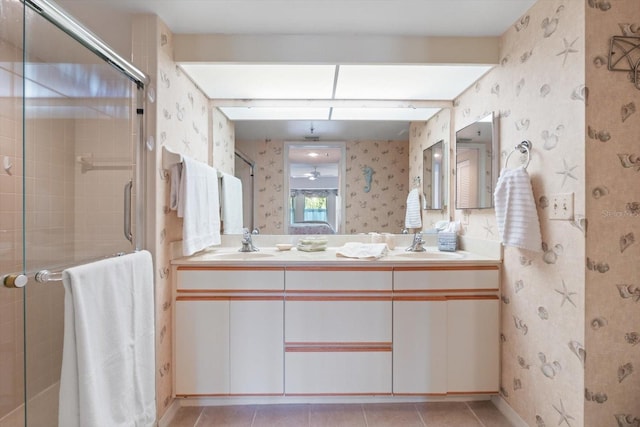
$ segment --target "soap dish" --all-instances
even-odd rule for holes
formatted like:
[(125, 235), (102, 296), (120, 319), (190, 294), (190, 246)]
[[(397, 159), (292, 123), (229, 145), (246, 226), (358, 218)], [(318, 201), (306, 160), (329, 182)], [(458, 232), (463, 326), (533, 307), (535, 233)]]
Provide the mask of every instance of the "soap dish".
[(280, 251), (289, 251), (293, 246), (292, 244), (282, 243), (280, 244), (276, 244), (275, 247)]

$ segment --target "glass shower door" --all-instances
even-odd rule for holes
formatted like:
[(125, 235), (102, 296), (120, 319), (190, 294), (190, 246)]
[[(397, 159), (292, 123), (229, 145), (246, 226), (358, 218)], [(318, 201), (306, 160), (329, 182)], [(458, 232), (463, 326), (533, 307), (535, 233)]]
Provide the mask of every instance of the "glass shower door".
[[(143, 176), (144, 168), (135, 164), (141, 154), (140, 113), (145, 76), (85, 33), (79, 38), (77, 21), (70, 20), (48, 0), (0, 0), (0, 359), (0, 425), (4, 427), (57, 426), (64, 315), (64, 291), (61, 282), (37, 283), (33, 274), (43, 268), (58, 272), (64, 267), (136, 249), (134, 235), (142, 236), (142, 227), (133, 226), (142, 216), (134, 189), (143, 197), (138, 177)], [(15, 287), (21, 284), (20, 273), (29, 279), (26, 287)]]
[(23, 353), (24, 425), (42, 427), (58, 425), (58, 401), (64, 325), (64, 289), (60, 281), (37, 283), (30, 274), (45, 269), (58, 272), (64, 268), (135, 249), (132, 212), (126, 212), (126, 206), (135, 206), (133, 190), (139, 122), (136, 112), (139, 89), (133, 81), (68, 34), (27, 6), (24, 17), (22, 147), (22, 188), (21, 225), (22, 271), (28, 272), (29, 282), (23, 291), (24, 322)]
[[(11, 0), (0, 0), (0, 166), (0, 248), (0, 274), (22, 271), (22, 190), (23, 186), (22, 169), (22, 85), (23, 3)], [(23, 291), (19, 289), (12, 289), (0, 286), (0, 426), (24, 426), (24, 340), (23, 328), (24, 322)]]

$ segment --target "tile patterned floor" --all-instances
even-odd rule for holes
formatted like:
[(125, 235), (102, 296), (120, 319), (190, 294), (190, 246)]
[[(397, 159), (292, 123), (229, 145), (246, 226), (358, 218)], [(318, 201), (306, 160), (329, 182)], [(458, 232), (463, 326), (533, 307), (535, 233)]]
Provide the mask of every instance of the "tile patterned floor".
[(169, 427), (216, 427), (220, 426), (233, 427), (512, 427), (508, 420), (500, 413), (490, 401), (474, 401), (470, 402), (442, 402), (383, 404), (307, 404), (261, 405), (206, 407), (181, 407)]

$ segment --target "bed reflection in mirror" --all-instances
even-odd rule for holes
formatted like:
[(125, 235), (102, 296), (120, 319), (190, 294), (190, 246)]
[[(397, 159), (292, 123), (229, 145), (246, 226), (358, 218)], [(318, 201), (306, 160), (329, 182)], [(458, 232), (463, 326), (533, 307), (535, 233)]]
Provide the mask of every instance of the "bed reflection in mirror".
[(285, 145), (286, 151), (286, 169), (288, 173), (288, 188), (286, 193), (288, 210), (287, 233), (296, 235), (305, 234), (332, 234), (341, 233), (344, 227), (342, 195), (344, 191), (343, 177), (345, 145), (341, 143), (303, 144), (289, 143)]

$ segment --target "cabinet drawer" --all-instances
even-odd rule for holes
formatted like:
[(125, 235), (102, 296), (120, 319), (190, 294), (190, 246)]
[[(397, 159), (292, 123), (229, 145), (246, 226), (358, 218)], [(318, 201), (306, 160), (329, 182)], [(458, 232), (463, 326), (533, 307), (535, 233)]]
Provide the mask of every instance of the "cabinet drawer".
[(337, 395), (356, 394), (391, 394), (392, 356), (391, 351), (363, 352), (342, 352), (286, 352), (285, 357), (285, 394), (333, 394)]
[(177, 291), (193, 290), (284, 290), (284, 268), (246, 268), (202, 269), (198, 269), (186, 267), (179, 267), (177, 273)]
[(392, 268), (377, 268), (357, 269), (349, 268), (328, 270), (325, 268), (320, 269), (300, 267), (301, 268), (288, 268), (286, 272), (286, 288), (289, 292), (293, 290), (310, 291), (358, 291), (362, 290), (367, 291), (390, 291), (392, 288)]
[(481, 290), (490, 291), (497, 291), (499, 288), (499, 270), (497, 266), (480, 266), (476, 267), (460, 267), (453, 269), (442, 267), (418, 267), (414, 268), (410, 267), (399, 267), (394, 270), (394, 291), (411, 290), (445, 291), (449, 290), (460, 291), (477, 291)]
[(328, 300), (303, 300), (304, 296), (301, 300), (287, 298), (285, 302), (285, 341), (290, 342), (390, 342), (392, 335), (392, 305), (391, 298), (380, 300), (374, 300), (375, 297), (358, 299)]

